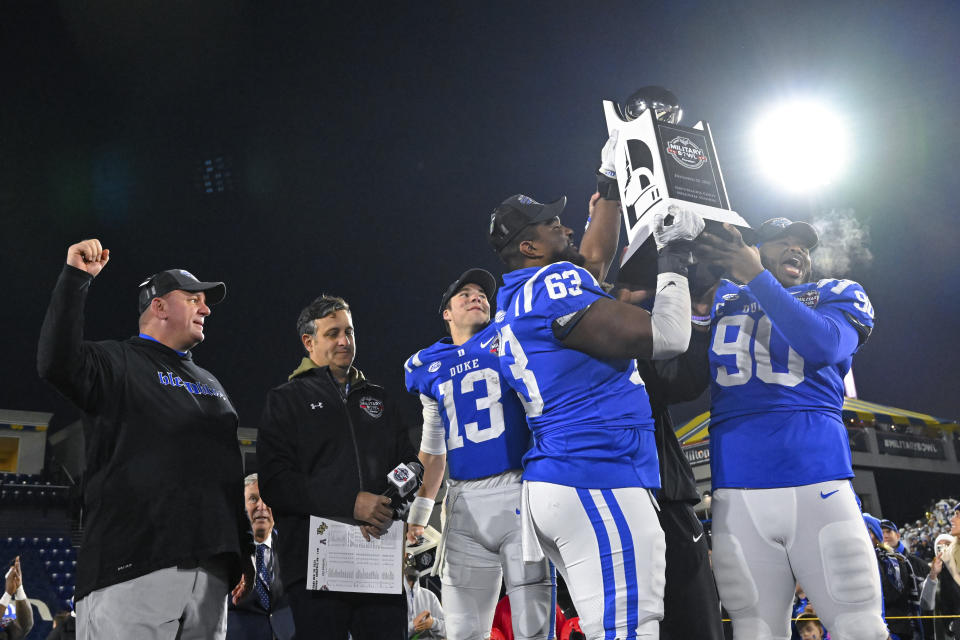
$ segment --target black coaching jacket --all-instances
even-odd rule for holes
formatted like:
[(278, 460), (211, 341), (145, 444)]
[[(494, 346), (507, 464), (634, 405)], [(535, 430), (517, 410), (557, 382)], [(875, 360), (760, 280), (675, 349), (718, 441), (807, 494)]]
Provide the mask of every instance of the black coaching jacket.
[(318, 367), (306, 357), (287, 382), (268, 392), (258, 434), (257, 449), (259, 485), (264, 500), (272, 507), (279, 533), (279, 551), (280, 569), (287, 586), (306, 579), (309, 516), (313, 515), (352, 520), (356, 497), (360, 490), (378, 494), (387, 490), (387, 475), (398, 463), (416, 460), (416, 453), (394, 403), (380, 386), (369, 383), (358, 369), (351, 367), (348, 391), (343, 395), (327, 367)]
[(78, 557), (75, 597), (79, 600), (92, 591), (172, 566), (195, 566), (217, 555), (226, 561), (232, 587), (239, 579), (242, 563), (254, 551), (242, 498), (242, 462), (237, 436), (238, 416), (218, 379), (195, 363), (190, 352), (181, 354), (153, 340), (135, 336), (123, 341), (90, 342), (83, 339), (84, 308), (93, 277), (81, 270), (65, 264), (54, 290), (41, 331), (38, 352), (39, 375), (86, 413), (83, 429), (86, 467), (82, 486), (84, 535)]
[(696, 504), (700, 499), (694, 475), (674, 432), (674, 425), (669, 409), (669, 405), (696, 399), (709, 385), (710, 377), (708, 350), (711, 336), (709, 332), (692, 331), (690, 343), (686, 352), (668, 360), (637, 360), (638, 368), (647, 390), (655, 423), (655, 435), (660, 468), (661, 488), (657, 492), (657, 499), (662, 502), (685, 502)]

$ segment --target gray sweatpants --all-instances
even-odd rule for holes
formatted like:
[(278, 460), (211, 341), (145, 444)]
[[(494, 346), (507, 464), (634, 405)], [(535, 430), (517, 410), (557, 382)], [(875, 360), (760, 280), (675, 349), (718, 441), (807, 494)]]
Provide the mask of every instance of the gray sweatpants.
[(190, 569), (170, 567), (94, 591), (77, 602), (77, 639), (83, 640), (223, 640), (226, 634), (228, 585), (225, 572), (201, 567)]

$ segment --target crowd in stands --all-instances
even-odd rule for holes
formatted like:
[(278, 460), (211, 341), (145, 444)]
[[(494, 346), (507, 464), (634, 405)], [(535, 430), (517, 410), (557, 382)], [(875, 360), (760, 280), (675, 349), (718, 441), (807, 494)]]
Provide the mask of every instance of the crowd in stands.
[(937, 500), (933, 505), (928, 508), (923, 519), (919, 519), (912, 523), (905, 523), (901, 528), (901, 533), (904, 543), (917, 555), (928, 562), (932, 561), (935, 555), (934, 545), (938, 535), (949, 534), (951, 529), (950, 520), (958, 501), (953, 498)]

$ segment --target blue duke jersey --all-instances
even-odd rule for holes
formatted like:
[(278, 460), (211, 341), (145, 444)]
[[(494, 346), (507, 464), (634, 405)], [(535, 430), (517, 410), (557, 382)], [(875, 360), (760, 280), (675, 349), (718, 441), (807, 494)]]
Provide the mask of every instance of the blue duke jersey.
[(869, 335), (874, 323), (874, 310), (863, 288), (854, 281), (830, 279), (784, 289), (767, 270), (744, 287), (723, 280), (714, 298), (710, 364), (712, 377), (710, 438), (713, 487), (760, 488), (798, 486), (853, 476), (848, 438), (841, 416), (844, 392), (843, 379), (850, 368), (853, 355)]
[(456, 480), (470, 480), (521, 468), (521, 458), (530, 446), (530, 435), (522, 405), (516, 394), (503, 382), (498, 365), (498, 335), (493, 326), (489, 325), (462, 345), (454, 345), (447, 337), (411, 356), (405, 363), (405, 378), (408, 391), (426, 396), (435, 402), (446, 433), (446, 451), (450, 477)]
[(552, 323), (559, 318), (562, 323), (600, 298), (609, 298), (589, 272), (566, 261), (543, 267), (532, 267), (507, 273), (498, 294), (496, 324), (500, 334), (500, 366), (507, 383), (520, 394), (535, 442), (524, 458), (524, 479), (589, 489), (629, 487), (660, 488), (653, 422), (648, 396), (633, 359), (602, 361), (566, 346), (553, 334)]

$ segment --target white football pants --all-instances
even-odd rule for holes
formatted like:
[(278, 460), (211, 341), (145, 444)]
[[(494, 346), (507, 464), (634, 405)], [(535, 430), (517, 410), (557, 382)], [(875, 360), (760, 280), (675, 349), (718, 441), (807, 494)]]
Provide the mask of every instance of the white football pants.
[(522, 485), (519, 481), (519, 473), (508, 473), (486, 479), (451, 484), (446, 498), (444, 531), (445, 543), (441, 572), (441, 592), (448, 640), (479, 640), (489, 635), (502, 579), (510, 601), (513, 632), (516, 640), (544, 640), (554, 637), (555, 607), (555, 586), (547, 561), (523, 563), (521, 544), (520, 511)]
[(584, 489), (542, 482), (527, 482), (527, 503), (537, 537), (544, 552), (563, 575), (580, 618), (580, 626), (588, 640), (601, 640), (605, 638), (657, 638), (663, 613), (665, 558), (665, 541), (651, 492), (645, 488)]
[(800, 584), (834, 640), (882, 640), (889, 636), (881, 615), (881, 590), (877, 560), (852, 487), (848, 480), (836, 480), (803, 486), (766, 489), (717, 489), (713, 494), (713, 566), (721, 601), (731, 616), (735, 640), (787, 640), (791, 635), (789, 621), (796, 583)]

